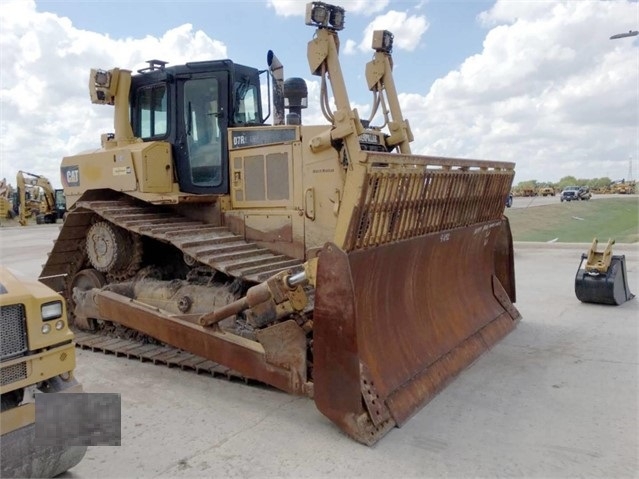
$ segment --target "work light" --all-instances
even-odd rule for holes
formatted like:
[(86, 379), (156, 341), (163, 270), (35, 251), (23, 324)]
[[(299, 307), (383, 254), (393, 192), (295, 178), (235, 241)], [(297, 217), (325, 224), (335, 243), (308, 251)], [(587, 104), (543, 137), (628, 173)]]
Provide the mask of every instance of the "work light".
[(315, 26), (321, 28), (326, 28), (337, 31), (344, 29), (345, 14), (345, 10), (340, 7), (331, 5), (321, 2), (312, 2), (307, 4), (306, 9), (306, 25)]
[(390, 53), (392, 52), (394, 36), (390, 31), (386, 30), (376, 30), (373, 34), (372, 47), (374, 50), (379, 51), (385, 53)]

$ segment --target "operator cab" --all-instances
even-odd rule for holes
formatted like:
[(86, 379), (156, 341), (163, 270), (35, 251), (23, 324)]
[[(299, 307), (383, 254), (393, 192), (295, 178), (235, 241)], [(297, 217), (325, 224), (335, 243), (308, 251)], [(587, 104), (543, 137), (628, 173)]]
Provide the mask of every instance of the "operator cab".
[(227, 131), (228, 127), (259, 125), (264, 123), (261, 103), (259, 70), (236, 64), (229, 60), (193, 62), (178, 66), (167, 67), (166, 62), (151, 60), (148, 67), (133, 76), (130, 90), (131, 122), (134, 135), (144, 141), (166, 141), (171, 144), (180, 191), (195, 194), (227, 194), (229, 190)]

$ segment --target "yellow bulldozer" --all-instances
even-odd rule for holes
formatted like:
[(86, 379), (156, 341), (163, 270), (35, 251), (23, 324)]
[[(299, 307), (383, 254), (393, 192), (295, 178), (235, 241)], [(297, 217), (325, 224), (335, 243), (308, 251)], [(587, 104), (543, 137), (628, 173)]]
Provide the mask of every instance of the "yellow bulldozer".
[[(173, 67), (155, 59), (135, 74), (123, 69), (91, 70), (89, 83), (92, 102), (114, 106), (114, 132), (101, 135), (101, 148), (62, 159), (61, 172), (69, 212), (39, 279), (68, 298), (79, 345), (198, 370), (206, 369), (265, 383), (293, 394), (313, 397), (318, 409), (353, 439), (369, 445), (406, 421), (470, 363), (514, 328), (520, 316), (516, 308), (512, 236), (504, 210), (515, 172), (513, 163), (414, 155), (409, 147), (414, 135), (401, 110), (392, 71), (393, 33), (376, 30), (372, 40), (373, 58), (365, 67), (365, 79), (374, 99), (369, 119), (361, 119), (350, 103), (339, 59), (339, 32), (344, 26), (345, 9), (320, 2), (308, 3), (305, 22), (316, 31), (306, 50), (311, 73), (321, 79), (320, 106), (328, 124), (312, 126), (302, 122), (302, 111), (308, 104), (306, 81), (300, 78), (284, 78), (283, 65), (271, 50), (267, 55), (267, 71), (224, 60), (191, 62)], [(273, 106), (262, 107), (261, 76), (265, 75)]]
[(610, 192), (614, 194), (636, 194), (636, 182), (633, 180), (626, 181), (625, 179), (621, 179), (623, 180), (618, 180), (611, 183), (610, 188)]

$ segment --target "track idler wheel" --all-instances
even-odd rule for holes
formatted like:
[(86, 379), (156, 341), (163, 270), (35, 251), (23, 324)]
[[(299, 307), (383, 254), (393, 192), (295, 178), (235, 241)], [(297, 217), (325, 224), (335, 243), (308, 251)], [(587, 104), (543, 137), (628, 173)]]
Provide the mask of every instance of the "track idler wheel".
[(69, 291), (68, 298), (71, 298), (71, 304), (69, 304), (69, 315), (73, 314), (73, 324), (80, 329), (92, 331), (96, 329), (96, 321), (93, 319), (82, 314), (77, 314), (76, 311), (85, 311), (87, 308), (83, 301), (85, 295), (82, 293), (95, 288), (101, 288), (107, 284), (105, 276), (100, 272), (94, 269), (84, 269), (75, 274), (69, 286)]
[(97, 271), (119, 277), (129, 277), (135, 274), (139, 268), (141, 260), (141, 242), (140, 237), (105, 221), (101, 221), (92, 225), (88, 232), (86, 240), (86, 253), (91, 264)]

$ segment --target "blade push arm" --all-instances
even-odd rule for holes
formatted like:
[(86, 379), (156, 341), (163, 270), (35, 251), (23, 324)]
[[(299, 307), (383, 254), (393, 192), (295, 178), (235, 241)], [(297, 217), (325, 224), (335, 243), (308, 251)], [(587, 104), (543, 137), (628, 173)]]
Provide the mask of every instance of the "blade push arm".
[(307, 293), (304, 289), (305, 285), (315, 286), (315, 280), (317, 268), (317, 258), (313, 258), (303, 265), (303, 270), (294, 273), (290, 271), (282, 271), (263, 282), (250, 288), (245, 296), (219, 309), (201, 316), (198, 321), (201, 326), (212, 326), (227, 318), (239, 313), (243, 312), (251, 326), (259, 327), (298, 312), (302, 312), (310, 302)]

